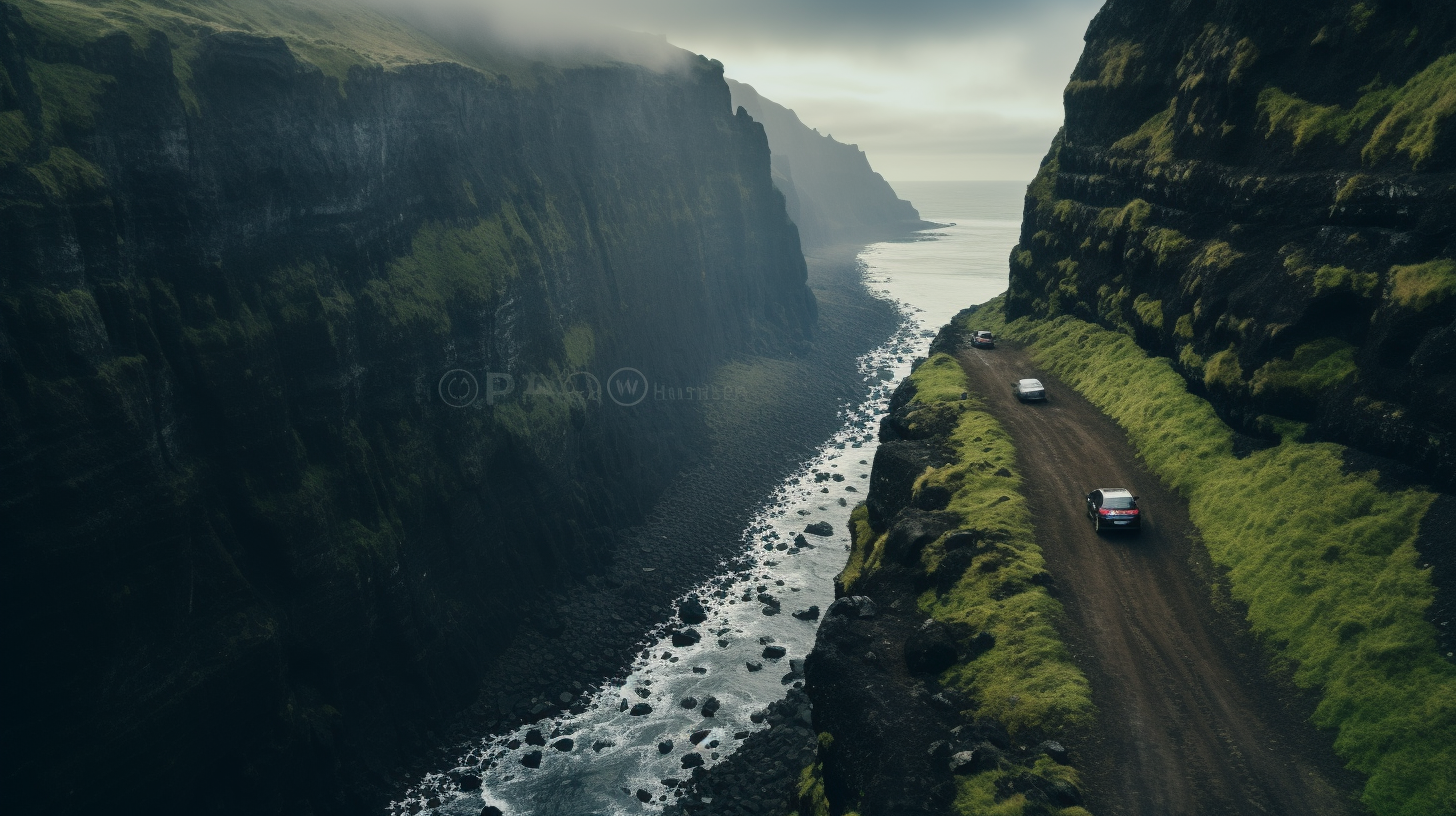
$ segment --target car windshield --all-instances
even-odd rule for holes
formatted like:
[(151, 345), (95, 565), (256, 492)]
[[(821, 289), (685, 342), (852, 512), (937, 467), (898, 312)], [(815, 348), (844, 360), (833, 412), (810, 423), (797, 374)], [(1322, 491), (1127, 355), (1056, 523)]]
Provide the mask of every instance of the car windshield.
[(1105, 497), (1103, 506), (1110, 509), (1129, 509), (1135, 506), (1133, 498), (1128, 496), (1117, 497)]

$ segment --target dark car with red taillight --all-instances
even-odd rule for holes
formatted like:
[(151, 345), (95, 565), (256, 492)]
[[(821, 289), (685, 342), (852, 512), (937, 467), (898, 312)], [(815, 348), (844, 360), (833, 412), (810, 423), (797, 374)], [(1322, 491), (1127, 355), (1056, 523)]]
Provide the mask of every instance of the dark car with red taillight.
[(1093, 491), (1086, 496), (1086, 512), (1093, 522), (1095, 531), (1099, 533), (1108, 531), (1125, 530), (1132, 532), (1140, 531), (1142, 524), (1142, 513), (1137, 503), (1138, 498), (1124, 488), (1101, 488)]

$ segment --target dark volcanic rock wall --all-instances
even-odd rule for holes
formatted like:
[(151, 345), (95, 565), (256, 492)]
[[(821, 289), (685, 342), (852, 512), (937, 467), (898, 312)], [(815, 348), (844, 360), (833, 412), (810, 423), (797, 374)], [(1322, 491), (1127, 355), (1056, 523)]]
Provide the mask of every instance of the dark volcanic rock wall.
[(1450, 101), (1456, 93), (1456, 15), (1449, 4), (1394, 2), (1153, 2), (1113, 0), (1097, 15), (1087, 34), (1087, 47), (1065, 93), (1066, 122), (1028, 196), (1021, 242), (1012, 255), (1009, 316), (1072, 314), (1132, 333), (1143, 347), (1174, 359), (1191, 384), (1243, 430), (1266, 435), (1310, 423), (1308, 438), (1331, 439), (1412, 464), (1448, 488), (1456, 477), (1456, 187), (1456, 149)]
[(789, 213), (799, 228), (806, 249), (846, 243), (858, 243), (898, 236), (929, 226), (910, 203), (899, 198), (886, 180), (871, 168), (866, 154), (855, 145), (842, 143), (803, 124), (795, 112), (761, 96), (752, 86), (728, 79), (734, 104), (741, 106), (765, 128), (772, 150), (772, 164), (775, 183), (786, 195)]
[[(720, 65), (697, 56), (664, 73), (621, 63), (540, 72), (530, 86), (451, 62), (349, 70), (344, 87), (274, 38), (199, 30), (193, 51), (156, 34), (59, 37), (37, 30), (16, 7), (0, 4), (0, 514), (11, 709), (6, 718), (6, 791), (67, 813), (119, 806), (218, 812), (358, 812), (347, 783), (421, 739), (421, 723), (470, 703), (481, 671), (520, 623), (515, 611), (542, 586), (610, 560), (615, 530), (636, 522), (674, 473), (691, 462), (707, 433), (700, 411), (561, 396), (561, 375), (636, 367), (655, 382), (699, 385), (736, 354), (791, 350), (809, 334), (815, 317), (796, 231), (773, 184), (761, 126), (731, 112)], [(440, 379), (449, 369), (514, 374), (512, 394), (459, 409), (442, 403)]]

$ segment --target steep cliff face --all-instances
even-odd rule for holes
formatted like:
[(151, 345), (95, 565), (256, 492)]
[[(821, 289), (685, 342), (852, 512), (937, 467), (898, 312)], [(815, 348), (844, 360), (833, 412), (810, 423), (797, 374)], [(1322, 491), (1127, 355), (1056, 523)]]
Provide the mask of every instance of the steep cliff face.
[(1172, 357), (1192, 386), (1241, 429), (1265, 436), (1304, 430), (1306, 439), (1329, 439), (1404, 461), (1449, 488), (1456, 476), (1456, 254), (1452, 184), (1456, 161), (1451, 115), (1456, 112), (1456, 14), (1443, 4), (1340, 2), (1257, 3), (1240, 0), (1172, 3), (1111, 0), (1089, 26), (1086, 49), (1065, 92), (1066, 121), (1028, 195), (1021, 242), (1012, 255), (1008, 316), (1072, 314), (1127, 332), (1149, 351)]
[(768, 147), (760, 125), (731, 111), (719, 64), (685, 54), (658, 70), (612, 61), (563, 67), (517, 61), (510, 76), (350, 5), (289, 5), (264, 13), (243, 1), (231, 4), (0, 5), (0, 531), (4, 530), (7, 663), (18, 668), (17, 706), (7, 721), (7, 791), (70, 812), (162, 795), (161, 810), (330, 812), (358, 806), (345, 783), (419, 738), (420, 723), (470, 702), (480, 670), (520, 624), (512, 610), (539, 587), (610, 560), (615, 530), (635, 522), (707, 435), (701, 412), (647, 401), (627, 409), (586, 384), (629, 366), (656, 383), (699, 385), (736, 354), (790, 350), (810, 334), (815, 314), (797, 234), (771, 181)]
[(867, 156), (856, 145), (844, 144), (803, 124), (795, 112), (761, 96), (752, 86), (727, 79), (734, 106), (742, 106), (753, 119), (764, 125), (772, 151), (772, 165), (775, 183), (786, 196), (789, 212), (798, 227), (806, 249), (849, 243), (859, 243), (897, 236), (929, 226), (909, 202), (898, 198), (888, 182), (870, 167)]

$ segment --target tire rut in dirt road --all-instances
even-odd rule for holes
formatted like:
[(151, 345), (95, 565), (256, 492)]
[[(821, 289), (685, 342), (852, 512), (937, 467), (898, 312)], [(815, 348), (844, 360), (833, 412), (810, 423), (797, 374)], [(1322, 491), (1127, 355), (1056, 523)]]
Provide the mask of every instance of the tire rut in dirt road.
[[(1354, 798), (1360, 782), (1340, 766), (1327, 737), (1307, 722), (1308, 701), (1264, 678), (1259, 651), (1238, 619), (1215, 610), (1210, 589), (1193, 567), (1203, 552), (1195, 542), (1186, 502), (1142, 466), (1121, 428), (1074, 391), (1038, 369), (1023, 350), (1005, 346), (992, 351), (965, 350), (959, 357), (972, 386), (1013, 438), (1038, 539), (1068, 615), (1066, 637), (1080, 667), (1088, 674), (1099, 715), (1082, 761), (1089, 809), (1100, 816), (1191, 816), (1195, 814), (1355, 814), (1363, 811)], [(1137, 536), (1096, 534), (1085, 514), (1084, 495), (1100, 487), (1127, 487), (1139, 495), (1146, 528)], [(1023, 405), (1012, 395), (1011, 384), (1021, 377), (1038, 377), (1048, 388), (1049, 402)]]

